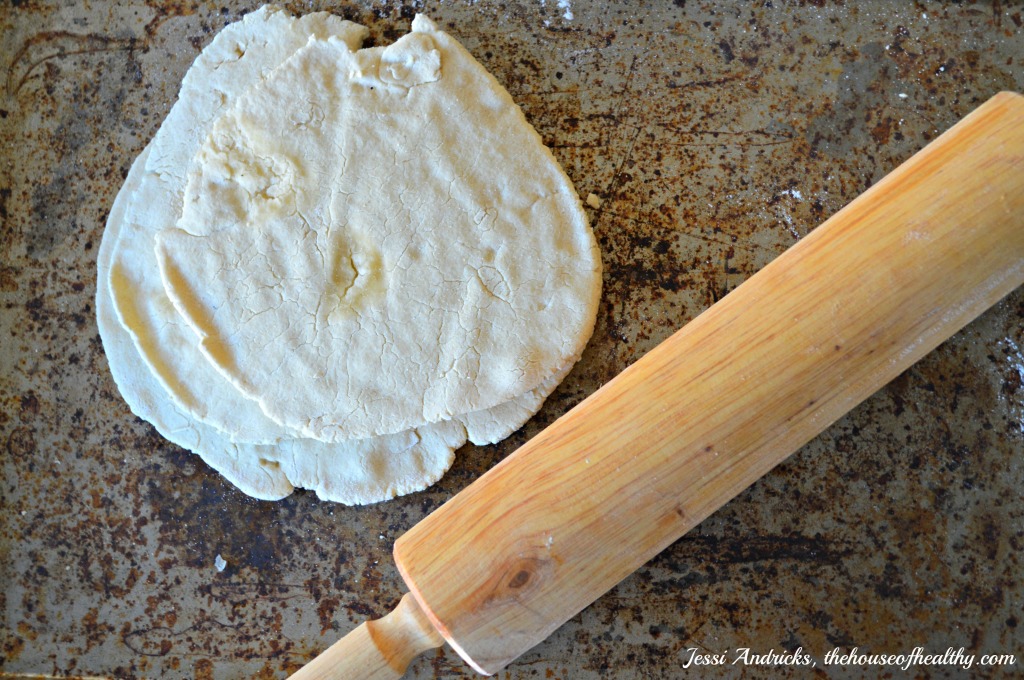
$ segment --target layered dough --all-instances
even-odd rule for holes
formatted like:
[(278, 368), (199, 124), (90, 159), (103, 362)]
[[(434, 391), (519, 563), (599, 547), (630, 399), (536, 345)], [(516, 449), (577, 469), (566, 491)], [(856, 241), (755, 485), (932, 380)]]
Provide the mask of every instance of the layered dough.
[(348, 504), (372, 503), (423, 489), (439, 479), (453, 462), (454, 451), (466, 442), (466, 429), (462, 423), (450, 421), (386, 437), (331, 445), (307, 439), (286, 439), (273, 446), (233, 442), (223, 432), (186, 412), (176, 403), (142, 358), (130, 333), (119, 320), (109, 286), (102, 285), (105, 272), (109, 274), (113, 252), (125, 225), (128, 200), (133, 190), (138, 190), (145, 172), (149, 148), (135, 162), (111, 210), (98, 257), (99, 282), (96, 303), (98, 326), (113, 377), (124, 399), (135, 414), (151, 423), (163, 437), (200, 455), (202, 459), (247, 495), (266, 500), (278, 500), (290, 494), (294, 487), (313, 489), (321, 499)]
[[(313, 40), (243, 95), (215, 124), (190, 169), (181, 221), (158, 235), (157, 252), (164, 284), (175, 306), (201, 338), (202, 351), (233, 384), (275, 421), (323, 442), (388, 434), (498, 405), (532, 389), (579, 356), (594, 324), (600, 255), (574, 187), (504, 89), (460, 45), (420, 15), (409, 33), (390, 46), (353, 51), (341, 40)], [(282, 116), (281, 101), (296, 103)]]
[[(596, 246), (572, 187), (501, 87), (453, 40), (419, 17), (411, 34), (390, 47), (356, 51), (366, 29), (322, 12), (297, 19), (267, 6), (221, 32), (191, 68), (175, 106), (148, 149), (136, 162), (111, 212), (100, 253), (97, 313), (112, 372), (128, 404), (169, 439), (196, 452), (246, 493), (261, 498), (282, 498), (296, 486), (314, 489), (321, 498), (347, 503), (374, 502), (423, 488), (440, 478), (465, 440), (488, 444), (506, 437), (534, 413), (575, 362), (592, 330), (600, 279)], [(524, 183), (495, 170), (493, 152), (448, 161), (419, 157), (421, 145), (465, 152), (477, 143), (500, 147), (510, 121), (526, 128), (503, 153), (542, 162)], [(438, 82), (447, 84), (444, 97), (421, 100), (412, 93)], [(391, 106), (373, 106), (376, 89)], [(481, 100), (493, 114), (478, 115)]]
[(366, 35), (365, 28), (323, 12), (298, 18), (266, 6), (223, 29), (201, 53), (184, 77), (179, 97), (150, 144), (151, 150), (132, 193), (126, 197), (125, 219), (111, 259), (110, 286), (119, 319), (131, 335), (138, 352), (181, 411), (222, 431), (230, 440), (251, 443), (273, 443), (296, 435), (265, 416), (256, 404), (231, 388), (198, 352), (196, 336), (173, 307), (164, 290), (154, 250), (157, 233), (174, 227), (181, 215), (187, 170), (217, 118), (237, 97), (307, 43), (312, 35), (343, 40), (350, 49), (357, 49)]

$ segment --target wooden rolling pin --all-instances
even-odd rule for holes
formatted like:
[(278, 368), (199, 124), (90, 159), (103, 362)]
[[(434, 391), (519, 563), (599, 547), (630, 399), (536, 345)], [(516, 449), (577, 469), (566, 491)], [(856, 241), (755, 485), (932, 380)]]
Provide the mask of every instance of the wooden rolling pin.
[(398, 539), (393, 553), (409, 591), (391, 615), (363, 624), (300, 671), (293, 678), (399, 678), (415, 655), (448, 642), (476, 671), (492, 675), (534, 645), (1024, 281), (1024, 96), (1002, 92), (980, 107), (744, 283)]

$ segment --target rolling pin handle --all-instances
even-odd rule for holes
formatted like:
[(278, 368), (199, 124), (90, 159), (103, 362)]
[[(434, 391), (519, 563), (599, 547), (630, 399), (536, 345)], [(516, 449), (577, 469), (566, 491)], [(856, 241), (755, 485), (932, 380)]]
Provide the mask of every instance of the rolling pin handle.
[(364, 622), (326, 650), (292, 676), (292, 680), (399, 680), (412, 660), (421, 653), (442, 646), (445, 641), (430, 622), (411, 593), (406, 593), (393, 611), (380, 619)]

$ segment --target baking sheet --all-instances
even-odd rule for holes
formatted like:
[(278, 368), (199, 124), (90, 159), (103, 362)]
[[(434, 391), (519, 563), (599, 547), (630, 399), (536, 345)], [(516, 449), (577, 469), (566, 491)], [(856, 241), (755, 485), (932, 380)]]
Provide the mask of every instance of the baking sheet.
[[(1024, 90), (1024, 6), (1019, 3), (655, 3), (547, 2), (296, 3), (294, 11), (328, 9), (370, 26), (375, 44), (386, 44), (405, 32), (415, 11), (426, 11), (505, 83), (585, 197), (597, 195), (601, 207), (588, 209), (605, 260), (605, 290), (595, 335), (582, 361), (534, 420), (500, 446), (463, 448), (452, 470), (435, 488), (384, 504), (354, 509), (325, 503), (304, 492), (274, 504), (248, 499), (129, 413), (109, 376), (93, 316), (96, 253), (105, 217), (129, 165), (163, 120), (189, 63), (217, 30), (258, 3), (46, 3), (22, 0), (0, 6), (0, 61), (5, 69), (0, 112), (0, 435), (3, 471), (0, 504), (0, 668), (5, 675), (228, 678), (285, 676), (364, 619), (389, 612), (404, 591), (389, 551), (402, 532), (777, 255), (958, 119), (1000, 89)], [(805, 650), (820, 661), (831, 649), (989, 653), (1024, 655), (1020, 552), (1024, 544), (1024, 293), (1018, 290), (502, 673), (503, 678), (765, 677), (800, 672), (792, 667), (682, 668), (692, 652)], [(410, 678), (475, 677), (447, 647), (415, 661)], [(877, 668), (823, 669), (832, 674), (875, 677)], [(925, 669), (937, 678), (963, 674), (955, 665)]]

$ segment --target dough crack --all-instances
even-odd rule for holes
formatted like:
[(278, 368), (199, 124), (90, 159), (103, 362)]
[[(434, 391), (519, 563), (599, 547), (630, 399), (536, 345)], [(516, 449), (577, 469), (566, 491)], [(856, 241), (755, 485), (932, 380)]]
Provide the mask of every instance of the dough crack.
[(172, 440), (195, 451), (248, 494), (277, 499), (299, 485), (340, 502), (371, 502), (422, 488), (441, 476), (461, 443), (497, 441), (526, 421), (578, 356), (593, 327), (600, 274), (596, 245), (572, 186), (501, 86), (460, 45), (422, 16), (413, 21), (413, 32), (390, 46), (357, 50), (367, 30), (321, 12), (298, 18), (268, 6), (227, 27), (204, 50), (183, 82), (181, 94), (146, 154), (136, 163), (111, 213), (100, 256), (100, 281), (113, 281), (116, 262), (130, 282), (115, 301), (114, 285), (98, 286), (97, 313), (114, 376), (131, 407)]

